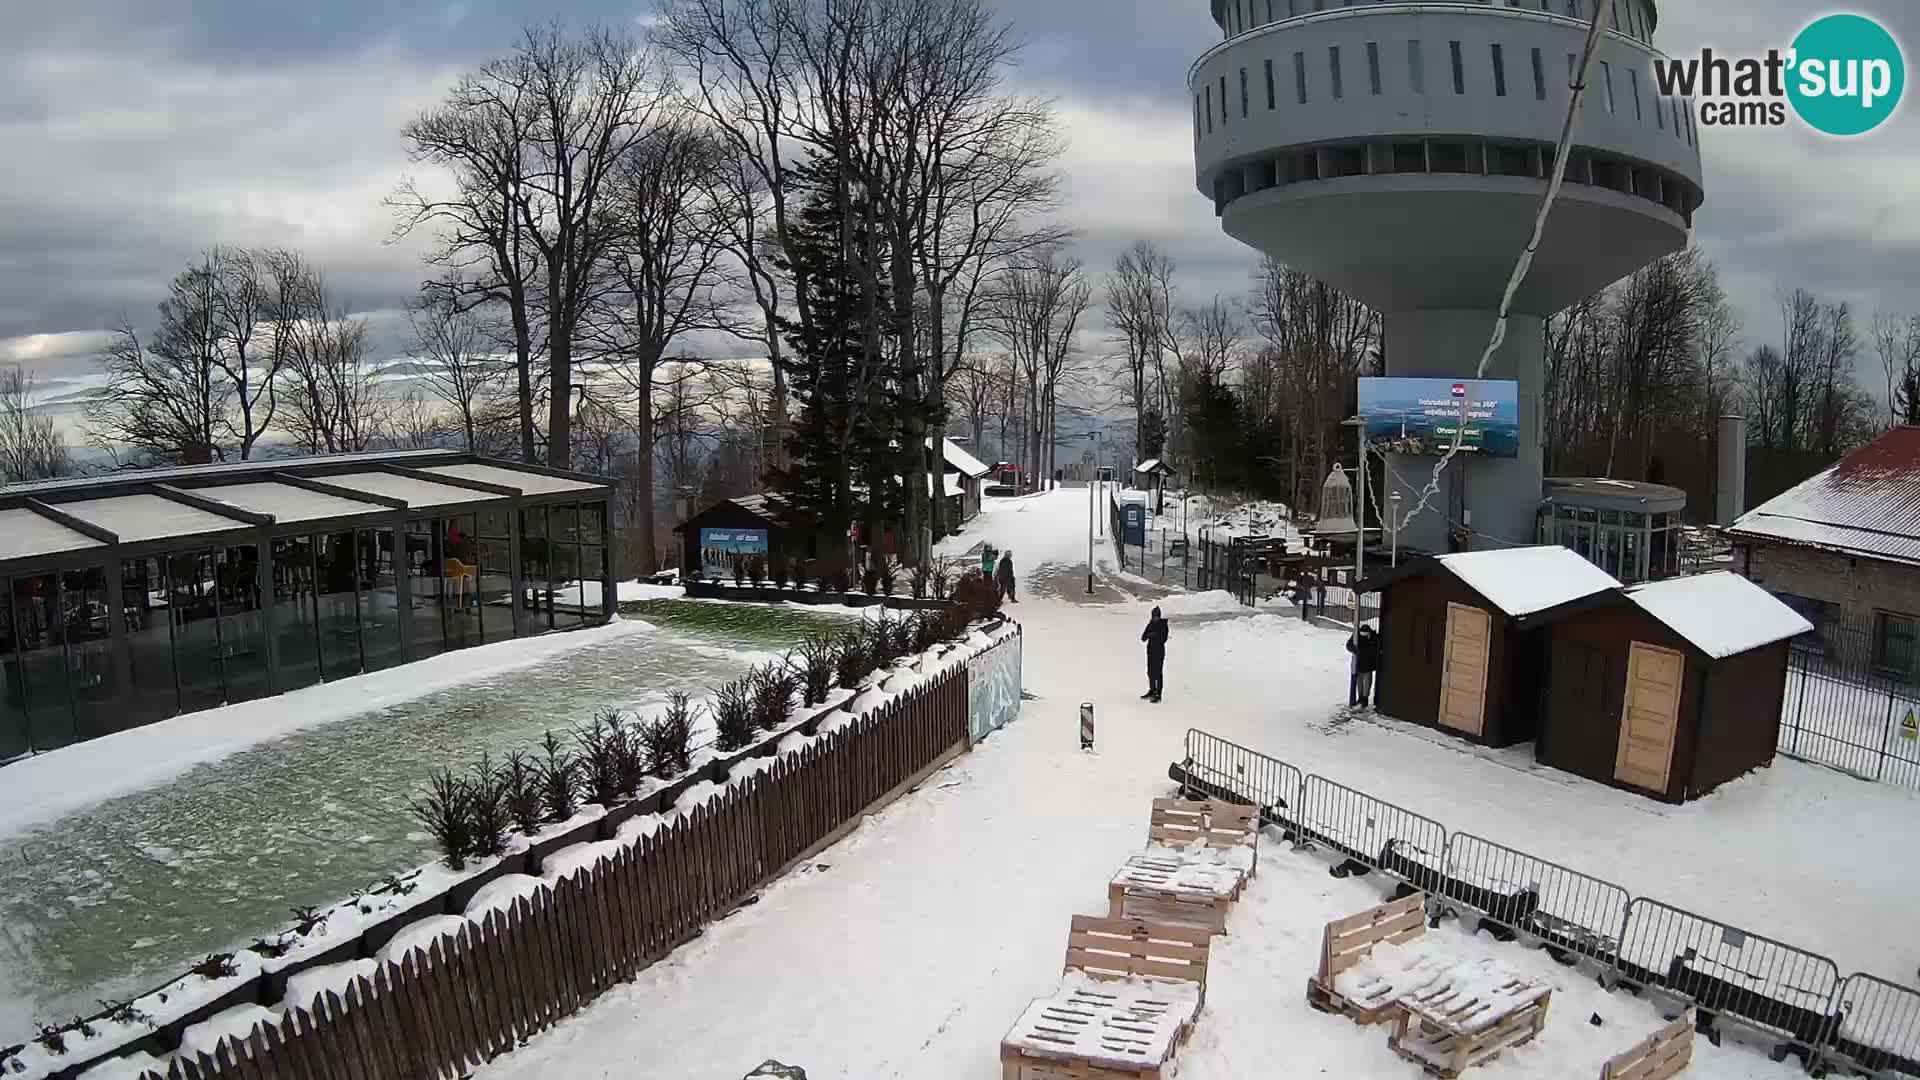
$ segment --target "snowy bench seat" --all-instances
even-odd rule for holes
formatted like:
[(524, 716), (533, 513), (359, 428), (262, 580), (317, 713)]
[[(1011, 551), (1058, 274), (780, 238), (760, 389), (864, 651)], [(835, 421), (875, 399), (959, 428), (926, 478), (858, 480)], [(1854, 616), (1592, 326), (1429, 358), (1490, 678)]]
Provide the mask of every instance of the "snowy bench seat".
[(1156, 845), (1148, 854), (1131, 857), (1109, 882), (1110, 917), (1200, 927), (1218, 935), (1226, 933), (1226, 914), (1244, 887), (1246, 871), (1231, 860), (1187, 859)]
[(1225, 859), (1242, 866), (1249, 877), (1257, 867), (1257, 844), (1260, 810), (1254, 806), (1215, 800), (1195, 801), (1168, 799), (1155, 799), (1149, 825), (1148, 844), (1150, 848), (1181, 852), (1183, 857), (1193, 858), (1203, 855), (1210, 859)]
[(1421, 948), (1401, 949), (1405, 945), (1419, 940), (1425, 933), (1425, 893), (1414, 894), (1326, 924), (1317, 969), (1308, 979), (1306, 996), (1310, 1005), (1322, 1011), (1345, 1014), (1362, 1025), (1379, 1023), (1392, 1017), (1397, 995), (1437, 976), (1440, 960)]
[(1061, 1077), (1091, 1078), (1156, 1076), (1188, 1034), (1203, 1005), (1211, 934), (1204, 930), (1082, 915), (1072, 919), (1064, 973), (1055, 994), (1031, 1002), (1000, 1044), (1004, 1080), (1051, 1080)]
[(1388, 1045), (1403, 1057), (1443, 1077), (1457, 1077), (1468, 1068), (1492, 1059), (1506, 1049), (1531, 1041), (1544, 1030), (1552, 990), (1547, 984), (1512, 973), (1490, 958), (1452, 963), (1424, 986), (1397, 995), (1399, 1009)]

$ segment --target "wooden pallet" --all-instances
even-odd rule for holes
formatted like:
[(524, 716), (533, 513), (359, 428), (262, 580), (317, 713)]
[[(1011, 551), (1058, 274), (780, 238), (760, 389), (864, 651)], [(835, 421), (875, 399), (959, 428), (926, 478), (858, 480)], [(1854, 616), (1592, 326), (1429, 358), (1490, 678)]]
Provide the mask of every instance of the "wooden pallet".
[(1493, 1059), (1506, 1049), (1531, 1041), (1544, 1030), (1550, 999), (1550, 993), (1479, 1030), (1468, 1032), (1424, 1016), (1415, 1008), (1403, 1008), (1395, 1018), (1388, 1045), (1400, 1056), (1419, 1065), (1428, 1074), (1450, 1080), (1459, 1077), (1467, 1069)]
[(1391, 999), (1359, 1000), (1346, 997), (1335, 989), (1335, 977), (1360, 963), (1381, 941), (1397, 944), (1420, 938), (1426, 930), (1424, 893), (1417, 893), (1326, 924), (1318, 967), (1307, 983), (1307, 1002), (1320, 1011), (1345, 1015), (1364, 1027), (1393, 1019), (1401, 1010)]
[(1253, 855), (1246, 873), (1251, 878), (1257, 871), (1257, 847), (1260, 822), (1258, 807), (1217, 800), (1194, 801), (1167, 799), (1155, 799), (1153, 805), (1148, 834), (1148, 843), (1180, 848), (1202, 841), (1207, 847), (1222, 849), (1247, 848)]
[(1174, 858), (1135, 855), (1109, 881), (1109, 917), (1117, 919), (1134, 919), (1159, 924), (1199, 927), (1213, 934), (1226, 934), (1226, 917), (1244, 887), (1245, 879), (1238, 871), (1224, 866), (1196, 866)]
[(1690, 1062), (1696, 1026), (1696, 1014), (1693, 1007), (1688, 1007), (1683, 1015), (1623, 1053), (1614, 1057), (1603, 1065), (1599, 1080), (1666, 1080), (1684, 1070)]
[[(1075, 915), (1071, 924), (1061, 992), (1032, 1003), (1001, 1042), (1002, 1080), (1138, 1080), (1158, 1078), (1179, 1047), (1184, 1044), (1202, 1007), (1211, 934), (1202, 929)], [(1143, 993), (1141, 979), (1158, 981)], [(1076, 987), (1067, 975), (1085, 976)]]

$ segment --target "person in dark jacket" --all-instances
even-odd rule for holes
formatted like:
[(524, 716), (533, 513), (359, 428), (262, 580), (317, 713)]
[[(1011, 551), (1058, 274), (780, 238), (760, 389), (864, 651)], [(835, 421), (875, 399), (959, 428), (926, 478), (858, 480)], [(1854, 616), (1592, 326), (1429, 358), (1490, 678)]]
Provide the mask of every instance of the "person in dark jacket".
[(1017, 602), (1015, 573), (1011, 549), (1001, 554), (995, 574), (995, 583), (1004, 602)]
[(1354, 655), (1353, 673), (1351, 681), (1349, 707), (1369, 708), (1374, 673), (1378, 670), (1380, 655), (1380, 645), (1377, 633), (1370, 625), (1362, 624), (1356, 636), (1347, 641), (1347, 650)]
[(1149, 691), (1141, 697), (1151, 702), (1159, 702), (1162, 696), (1165, 654), (1169, 630), (1168, 621), (1162, 616), (1160, 608), (1154, 607), (1149, 621), (1140, 638), (1147, 645), (1147, 670), (1149, 682)]

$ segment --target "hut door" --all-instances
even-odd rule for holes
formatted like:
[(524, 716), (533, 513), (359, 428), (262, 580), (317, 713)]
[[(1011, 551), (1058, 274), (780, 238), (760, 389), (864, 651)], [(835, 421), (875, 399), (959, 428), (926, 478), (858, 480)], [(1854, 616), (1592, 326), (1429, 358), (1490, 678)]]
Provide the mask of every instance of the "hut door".
[(1667, 790), (1675, 740), (1685, 662), (1683, 654), (1635, 641), (1631, 645), (1615, 768), (1615, 779), (1648, 791), (1664, 794)]
[(1486, 707), (1486, 687), (1490, 648), (1490, 613), (1478, 608), (1449, 603), (1440, 699), (1439, 723), (1442, 727), (1476, 736), (1483, 734)]

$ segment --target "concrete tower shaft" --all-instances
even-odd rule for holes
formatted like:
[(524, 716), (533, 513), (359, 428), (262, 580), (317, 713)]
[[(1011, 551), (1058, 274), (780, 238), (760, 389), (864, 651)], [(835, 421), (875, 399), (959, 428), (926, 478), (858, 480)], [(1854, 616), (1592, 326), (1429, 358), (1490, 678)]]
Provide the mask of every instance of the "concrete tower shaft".
[[(1227, 38), (1197, 61), (1191, 73), (1197, 182), (1230, 235), (1361, 300), (1385, 315), (1388, 374), (1467, 378), (1477, 366), (1514, 263), (1529, 237), (1548, 178), (1595, 0), (1512, 0), (1497, 2), (1337, 4), (1337, 0), (1211, 0), (1211, 11)], [(1613, 5), (1611, 25), (1588, 76), (1588, 93), (1562, 191), (1527, 279), (1516, 298), (1506, 344), (1486, 375), (1521, 382), (1521, 456), (1515, 461), (1473, 461), (1471, 473), (1402, 538), (1421, 547), (1442, 548), (1448, 516), (1500, 541), (1532, 541), (1542, 479), (1540, 446), (1541, 320), (1684, 244), (1703, 193), (1692, 103), (1658, 96), (1650, 39), (1657, 17), (1649, 0), (1598, 0)], [(1424, 484), (1433, 460), (1396, 458), (1397, 472)]]

